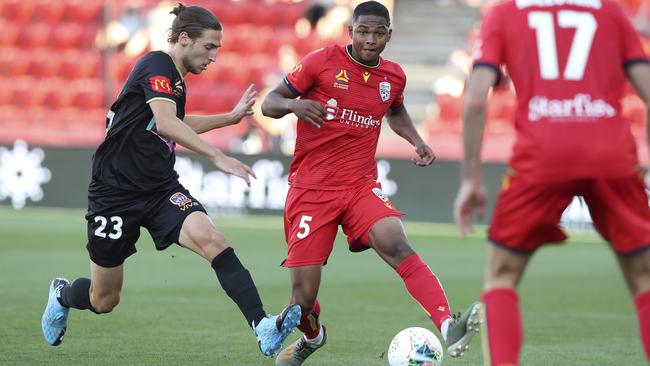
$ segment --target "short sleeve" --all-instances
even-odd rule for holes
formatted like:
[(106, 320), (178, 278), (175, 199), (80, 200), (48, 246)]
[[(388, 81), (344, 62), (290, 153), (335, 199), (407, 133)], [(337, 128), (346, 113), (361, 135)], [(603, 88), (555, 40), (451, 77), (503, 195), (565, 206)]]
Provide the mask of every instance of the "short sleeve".
[(397, 90), (397, 94), (390, 107), (391, 109), (395, 109), (399, 108), (403, 105), (404, 101), (404, 92), (406, 84), (407, 78), (405, 72), (399, 66), (399, 72), (400, 80), (399, 89)]
[(631, 64), (639, 62), (649, 62), (643, 48), (640, 38), (629, 19), (622, 9), (618, 4), (614, 4), (616, 17), (621, 30), (621, 41), (622, 53), (625, 66), (629, 66)]
[(162, 53), (158, 53), (142, 59), (141, 64), (137, 66), (141, 68), (139, 75), (138, 82), (144, 93), (145, 99), (147, 103), (160, 98), (176, 103), (173, 91), (174, 69), (175, 67), (171, 58), (167, 55)]
[(319, 72), (327, 57), (327, 49), (323, 48), (311, 53), (304, 57), (285, 78), (284, 81), (291, 91), (297, 96), (305, 94), (314, 84), (317, 80)]
[(502, 7), (495, 6), (489, 10), (482, 23), (478, 37), (473, 47), (472, 56), (474, 66), (479, 65), (484, 65), (491, 66), (498, 70), (500, 66), (504, 61), (504, 39), (501, 27), (502, 23), (500, 15)]

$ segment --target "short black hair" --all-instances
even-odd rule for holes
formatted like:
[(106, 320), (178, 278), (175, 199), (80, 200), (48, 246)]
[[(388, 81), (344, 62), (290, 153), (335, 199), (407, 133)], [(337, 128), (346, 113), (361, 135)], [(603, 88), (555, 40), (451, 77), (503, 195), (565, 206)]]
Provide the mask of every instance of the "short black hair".
[(359, 16), (364, 15), (372, 15), (382, 17), (386, 19), (388, 25), (390, 26), (390, 16), (387, 8), (382, 4), (376, 1), (367, 1), (362, 3), (361, 3), (354, 9), (352, 18), (353, 22), (358, 20)]
[(201, 36), (205, 29), (222, 30), (222, 25), (213, 13), (208, 9), (198, 6), (186, 6), (180, 3), (169, 13), (176, 15), (171, 27), (168, 42), (173, 44), (177, 42), (181, 32), (186, 32), (190, 39), (195, 39)]

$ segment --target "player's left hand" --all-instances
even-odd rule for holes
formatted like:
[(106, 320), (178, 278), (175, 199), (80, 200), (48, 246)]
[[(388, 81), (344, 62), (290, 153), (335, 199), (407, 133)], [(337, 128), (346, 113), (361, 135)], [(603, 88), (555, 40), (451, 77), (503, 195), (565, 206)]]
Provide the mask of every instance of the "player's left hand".
[(416, 154), (417, 152), (417, 157), (410, 159), (416, 165), (422, 167), (430, 165), (436, 158), (436, 157), (431, 148), (424, 142), (416, 143), (415, 150)]
[(254, 84), (250, 84), (242, 96), (237, 104), (231, 112), (233, 124), (239, 123), (243, 117), (253, 115), (253, 111), (252, 107), (256, 100), (257, 90), (254, 90)]

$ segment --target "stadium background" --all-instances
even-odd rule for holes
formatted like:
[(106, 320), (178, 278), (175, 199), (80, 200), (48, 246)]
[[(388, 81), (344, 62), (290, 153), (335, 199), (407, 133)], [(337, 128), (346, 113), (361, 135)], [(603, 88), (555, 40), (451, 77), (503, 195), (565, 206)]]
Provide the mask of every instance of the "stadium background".
[[(67, 268), (81, 276), (87, 274), (83, 217), (92, 151), (103, 138), (106, 112), (138, 56), (152, 49), (164, 49), (172, 2), (147, 0), (127, 1), (97, 1), (0, 0), (0, 67), (3, 83), (0, 92), (0, 272), (6, 278), (0, 288), (6, 296), (0, 309), (1, 338), (12, 340), (0, 345), (0, 364), (184, 364), (183, 351), (146, 354), (157, 346), (146, 342), (138, 349), (139, 339), (167, 333), (165, 328), (144, 329), (166, 316), (165, 309), (153, 311), (137, 302), (138, 294), (146, 293), (146, 299), (168, 300), (161, 289), (150, 290), (152, 273), (200, 304), (213, 302), (213, 283), (205, 279), (206, 272), (193, 272), (199, 263), (177, 247), (157, 257), (145, 235), (138, 247), (143, 253), (128, 262), (147, 269), (127, 273), (129, 298), (118, 315), (106, 316), (119, 324), (138, 328), (125, 352), (101, 361), (88, 355), (88, 340), (71, 346), (51, 359), (45, 346), (34, 347), (40, 335), (32, 323), (41, 313), (41, 290), (52, 276)], [(471, 302), (480, 289), (484, 227), (466, 241), (459, 240), (451, 226), (431, 223), (451, 223), (451, 209), (458, 182), (458, 161), (461, 151), (460, 111), (463, 86), (469, 71), (471, 45), (487, 2), (479, 0), (386, 0), (393, 17), (394, 35), (383, 56), (401, 64), (407, 73), (406, 105), (421, 134), (429, 141), (440, 160), (423, 170), (410, 165), (411, 147), (385, 127), (378, 148), (380, 178), (396, 206), (407, 213), (407, 229), (420, 252), (442, 278), (453, 305)], [(527, 337), (542, 346), (526, 346), (525, 365), (561, 364), (574, 365), (642, 365), (631, 308), (622, 282), (605, 247), (589, 230), (589, 215), (577, 198), (564, 215), (565, 226), (589, 233), (578, 235), (569, 251), (545, 250), (527, 275), (534, 278), (522, 290), (533, 313), (526, 321)], [(177, 167), (184, 183), (215, 215), (215, 219), (250, 266), (266, 302), (278, 305), (286, 302), (286, 274), (265, 259), (279, 262), (284, 251), (280, 216), (287, 188), (286, 177), (295, 135), (295, 121), (290, 115), (280, 120), (265, 119), (257, 109), (254, 116), (236, 125), (202, 135), (209, 141), (253, 166), (259, 178), (249, 191), (241, 182), (220, 172), (198, 156), (180, 152)], [(347, 43), (346, 24), (357, 1), (203, 0), (186, 2), (211, 8), (224, 25), (224, 44), (216, 61), (201, 76), (188, 75), (188, 114), (228, 112), (251, 81), (262, 92), (259, 101), (304, 54), (329, 43)], [(411, 325), (429, 325), (383, 264), (368, 255), (350, 257), (340, 243), (335, 250), (322, 302), (333, 307), (328, 323), (346, 330), (347, 339), (362, 340), (362, 349), (350, 350), (333, 338), (331, 354), (315, 359), (314, 365), (379, 365), (376, 357), (398, 329)], [(491, 95), (484, 157), (487, 162), (485, 176), (492, 202), (514, 137), (512, 122), (514, 103), (512, 87), (505, 82)], [(643, 103), (629, 90), (623, 101), (625, 115), (631, 117), (643, 164), (648, 165)], [(650, 50), (650, 0), (626, 0), (622, 2)], [(391, 317), (380, 326), (364, 332), (346, 326), (350, 319), (333, 299), (347, 293), (346, 305), (362, 307), (370, 322)], [(230, 355), (198, 358), (190, 364), (262, 364), (261, 358), (237, 343)], [(591, 305), (587, 315), (566, 321), (559, 331), (545, 324), (549, 316), (557, 321), (559, 312), (580, 310), (585, 301)], [(584, 326), (584, 319), (598, 318), (598, 324), (582, 329), (580, 341), (569, 345), (555, 339)], [(570, 308), (562, 307), (534, 288), (550, 283), (561, 288), (549, 296), (570, 299)], [(237, 341), (242, 326), (235, 318), (225, 331)], [(108, 325), (104, 322), (85, 331), (76, 328), (78, 338), (92, 339), (92, 332)], [(477, 350), (464, 361), (451, 364), (474, 365), (481, 358)], [(353, 279), (355, 266), (361, 266), (371, 280)], [(168, 275), (165, 265), (190, 279), (189, 283)], [(630, 340), (635, 343), (626, 358), (616, 354), (619, 348), (630, 348)], [(591, 356), (566, 361), (573, 350)], [(168, 328), (184, 328), (184, 321), (169, 321)], [(259, 243), (271, 240), (273, 248), (260, 251)], [(583, 259), (581, 267), (564, 258), (575, 256)], [(220, 295), (218, 306), (235, 311)], [(585, 281), (595, 279), (601, 288), (584, 286)], [(195, 317), (205, 316), (206, 309), (192, 309)], [(411, 309), (391, 318), (397, 308)], [(192, 318), (189, 322), (200, 329), (200, 319)], [(242, 335), (242, 345), (251, 341)], [(366, 298), (375, 299), (368, 308)], [(387, 298), (396, 303), (382, 305)]]

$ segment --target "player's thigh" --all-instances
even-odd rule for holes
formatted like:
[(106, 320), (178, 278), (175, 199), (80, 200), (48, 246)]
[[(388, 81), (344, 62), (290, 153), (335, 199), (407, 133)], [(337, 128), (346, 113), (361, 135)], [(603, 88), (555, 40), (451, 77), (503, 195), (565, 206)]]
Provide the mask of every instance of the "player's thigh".
[(617, 258), (621, 269), (631, 294), (635, 297), (650, 290), (650, 250), (645, 250), (641, 252), (628, 255), (618, 255)]
[(142, 212), (145, 208), (145, 201), (139, 201), (134, 197), (125, 199), (118, 195), (114, 197), (90, 198), (87, 216), (87, 247), (91, 261), (96, 264), (103, 267), (115, 267), (124, 263), (125, 259), (136, 252), (135, 245), (139, 237)]
[(290, 188), (286, 202), (284, 220), (285, 236), (288, 247), (288, 255), (283, 265), (287, 267), (315, 265), (325, 264), (332, 250), (343, 208), (342, 191), (325, 191)]
[(531, 253), (515, 252), (509, 249), (496, 245), (489, 245), (485, 273), (485, 284), (484, 286), (486, 291), (495, 288), (513, 288), (517, 286), (522, 277), (528, 262), (533, 254)]
[(595, 225), (599, 232), (612, 246), (614, 251), (620, 255), (629, 255), (650, 249), (650, 209), (648, 205), (648, 198), (641, 177), (637, 174), (628, 177), (613, 179), (602, 179), (591, 181), (583, 195), (588, 206)]
[(559, 226), (560, 219), (562, 214), (580, 187), (580, 182), (576, 181), (553, 183), (534, 183), (520, 177), (506, 177), (502, 189), (497, 198), (493, 214), (492, 221), (488, 230), (488, 238), (492, 243), (516, 252), (529, 253), (533, 252), (543, 244), (564, 241), (566, 236)]
[(180, 231), (178, 242), (180, 245), (193, 251), (210, 261), (229, 246), (224, 235), (218, 231), (214, 224), (208, 215), (200, 211), (195, 211), (185, 218)]
[[(381, 184), (373, 180), (368, 180), (367, 182), (357, 187), (354, 193), (348, 199), (348, 208), (342, 221), (343, 231), (347, 236), (351, 251), (361, 251), (369, 248), (371, 231), (380, 220), (387, 218), (394, 218), (398, 219), (404, 214), (395, 208), (393, 204), (381, 188)], [(382, 225), (376, 230), (382, 230), (391, 234), (390, 240), (406, 239), (401, 226), (401, 221), (392, 219), (385, 222), (388, 225)], [(375, 240), (379, 240), (377, 235), (375, 235)], [(404, 234), (404, 238), (400, 237)]]
[(395, 269), (400, 263), (414, 252), (407, 238), (400, 218), (393, 216), (381, 218), (373, 225), (369, 235), (369, 244), (380, 256), (385, 261)]
[[(175, 243), (179, 243), (182, 229), (187, 219), (191, 216), (198, 219), (189, 221), (189, 229), (186, 225), (186, 232), (189, 231), (196, 237), (193, 238), (196, 242), (199, 233), (198, 229), (204, 229), (208, 232), (215, 231), (214, 226), (207, 216), (204, 208), (186, 189), (179, 184), (179, 185), (170, 190), (156, 195), (150, 200), (147, 214), (143, 224), (149, 232), (153, 239), (157, 250), (163, 250)], [(186, 245), (192, 245), (188, 239), (189, 235), (185, 235)]]

